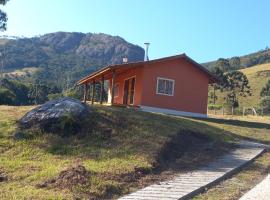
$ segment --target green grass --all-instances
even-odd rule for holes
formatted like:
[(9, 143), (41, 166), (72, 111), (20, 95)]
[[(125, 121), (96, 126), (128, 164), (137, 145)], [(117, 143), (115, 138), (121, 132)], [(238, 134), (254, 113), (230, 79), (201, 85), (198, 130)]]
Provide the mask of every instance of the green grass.
[(250, 121), (246, 121), (247, 117), (236, 117), (235, 115), (234, 119), (218, 119), (210, 118), (206, 119), (196, 120), (225, 131), (228, 134), (234, 137), (234, 138), (251, 140), (257, 142), (268, 144), (270, 144), (270, 121), (268, 117), (262, 118), (264, 117), (257, 117), (249, 118)]
[[(85, 137), (79, 136), (74, 136), (63, 138), (50, 134), (43, 135), (38, 132), (31, 133), (33, 137), (25, 137), (25, 139), (16, 140), (13, 136), (16, 131), (16, 121), (26, 112), (33, 107), (22, 107), (0, 106), (0, 176), (2, 171), (7, 175), (8, 181), (0, 183), (0, 199), (72, 199), (76, 197), (83, 199), (89, 198), (89, 195), (102, 199), (107, 198), (115, 198), (121, 195), (135, 190), (145, 185), (141, 183), (144, 177), (137, 179), (130, 179), (138, 168), (150, 171), (155, 169), (160, 153), (167, 143), (178, 134), (191, 131), (209, 137), (209, 143), (216, 144), (214, 152), (221, 150), (222, 144), (234, 142), (243, 137), (265, 142), (270, 142), (269, 131), (269, 124), (265, 123), (263, 124), (252, 122), (192, 119), (147, 113), (123, 108), (100, 106), (94, 106), (94, 113), (93, 117), (89, 118), (89, 127), (93, 121), (96, 123), (92, 132), (84, 132)], [(37, 188), (36, 185), (56, 176), (63, 170), (76, 164), (80, 164), (86, 167), (91, 173), (90, 184), (87, 188), (83, 187), (72, 190), (62, 190), (50, 187), (46, 188)], [(180, 159), (180, 165), (188, 164), (195, 167), (200, 157), (207, 158), (207, 155), (202, 155), (201, 152), (193, 152), (193, 154), (187, 154)], [(111, 134), (106, 133), (109, 128)]]
[[(194, 122), (188, 119), (170, 117), (162, 115), (141, 112), (127, 109), (111, 107), (103, 107), (95, 106), (94, 110), (96, 114), (97, 127), (93, 133), (85, 133), (86, 136), (82, 138), (74, 136), (66, 138), (58, 137), (54, 135), (43, 135), (39, 133), (31, 133), (37, 136), (19, 140), (15, 140), (13, 136), (16, 129), (16, 120), (20, 118), (25, 112), (31, 109), (31, 107), (16, 107), (0, 106), (0, 170), (5, 172), (9, 178), (7, 182), (1, 183), (0, 192), (0, 199), (72, 199), (75, 195), (84, 198), (84, 193), (89, 193), (100, 198), (106, 196), (109, 191), (113, 190), (115, 196), (131, 191), (139, 187), (137, 183), (130, 183), (123, 181), (118, 177), (125, 177), (134, 172), (136, 168), (147, 169), (152, 170), (163, 147), (169, 140), (182, 131), (192, 130), (203, 135), (207, 135), (211, 138), (210, 142), (219, 143), (227, 141), (232, 141), (232, 137), (228, 136), (217, 129), (202, 123)], [(64, 191), (54, 188), (39, 189), (34, 186), (58, 175), (60, 171), (76, 164), (83, 164), (91, 173), (91, 188), (80, 188), (80, 190), (86, 190), (86, 192), (76, 191)], [(101, 130), (110, 128), (111, 132), (111, 137), (109, 137)]]

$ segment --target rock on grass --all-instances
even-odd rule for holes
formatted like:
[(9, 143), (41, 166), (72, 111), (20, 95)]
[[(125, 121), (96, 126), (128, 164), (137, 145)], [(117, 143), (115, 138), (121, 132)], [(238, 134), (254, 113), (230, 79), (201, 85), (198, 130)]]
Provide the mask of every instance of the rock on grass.
[(78, 100), (71, 98), (66, 97), (55, 100), (49, 101), (42, 105), (35, 108), (24, 115), (19, 121), (19, 127), (22, 129), (37, 128), (43, 131), (51, 133), (58, 134), (64, 136), (75, 134), (81, 130), (83, 126), (83, 122), (86, 116), (91, 112), (91, 108)]

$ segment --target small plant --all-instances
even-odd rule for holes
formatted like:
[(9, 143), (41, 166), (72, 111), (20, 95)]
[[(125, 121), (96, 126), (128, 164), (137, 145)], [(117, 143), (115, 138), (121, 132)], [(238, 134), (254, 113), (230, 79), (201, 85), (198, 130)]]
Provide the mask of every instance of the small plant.
[(223, 106), (224, 105), (210, 104), (208, 106), (209, 111), (210, 110), (216, 110), (214, 109), (218, 110), (222, 108)]

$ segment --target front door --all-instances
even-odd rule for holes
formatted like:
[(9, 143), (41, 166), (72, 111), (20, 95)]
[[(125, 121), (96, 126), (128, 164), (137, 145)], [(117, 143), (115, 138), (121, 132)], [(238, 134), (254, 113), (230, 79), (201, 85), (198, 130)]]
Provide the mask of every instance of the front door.
[(135, 77), (125, 80), (124, 85), (124, 89), (123, 104), (128, 105), (133, 105), (134, 103), (135, 86)]

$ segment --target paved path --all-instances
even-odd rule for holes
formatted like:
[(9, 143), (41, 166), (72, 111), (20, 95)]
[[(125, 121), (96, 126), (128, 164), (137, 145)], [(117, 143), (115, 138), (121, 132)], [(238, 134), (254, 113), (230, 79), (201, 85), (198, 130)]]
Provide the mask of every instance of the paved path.
[(264, 180), (257, 185), (251, 190), (239, 199), (242, 200), (269, 200), (270, 198), (270, 175), (268, 175)]
[(233, 151), (229, 154), (225, 155), (210, 163), (206, 166), (194, 171), (186, 173), (179, 174), (175, 176), (172, 180), (161, 182), (157, 184), (152, 185), (123, 197), (119, 199), (121, 200), (171, 200), (186, 199), (191, 197), (198, 193), (203, 191), (203, 189), (216, 183), (221, 180), (225, 177), (230, 175), (236, 170), (262, 153), (265, 147), (257, 143), (247, 142), (241, 142), (241, 147)]

